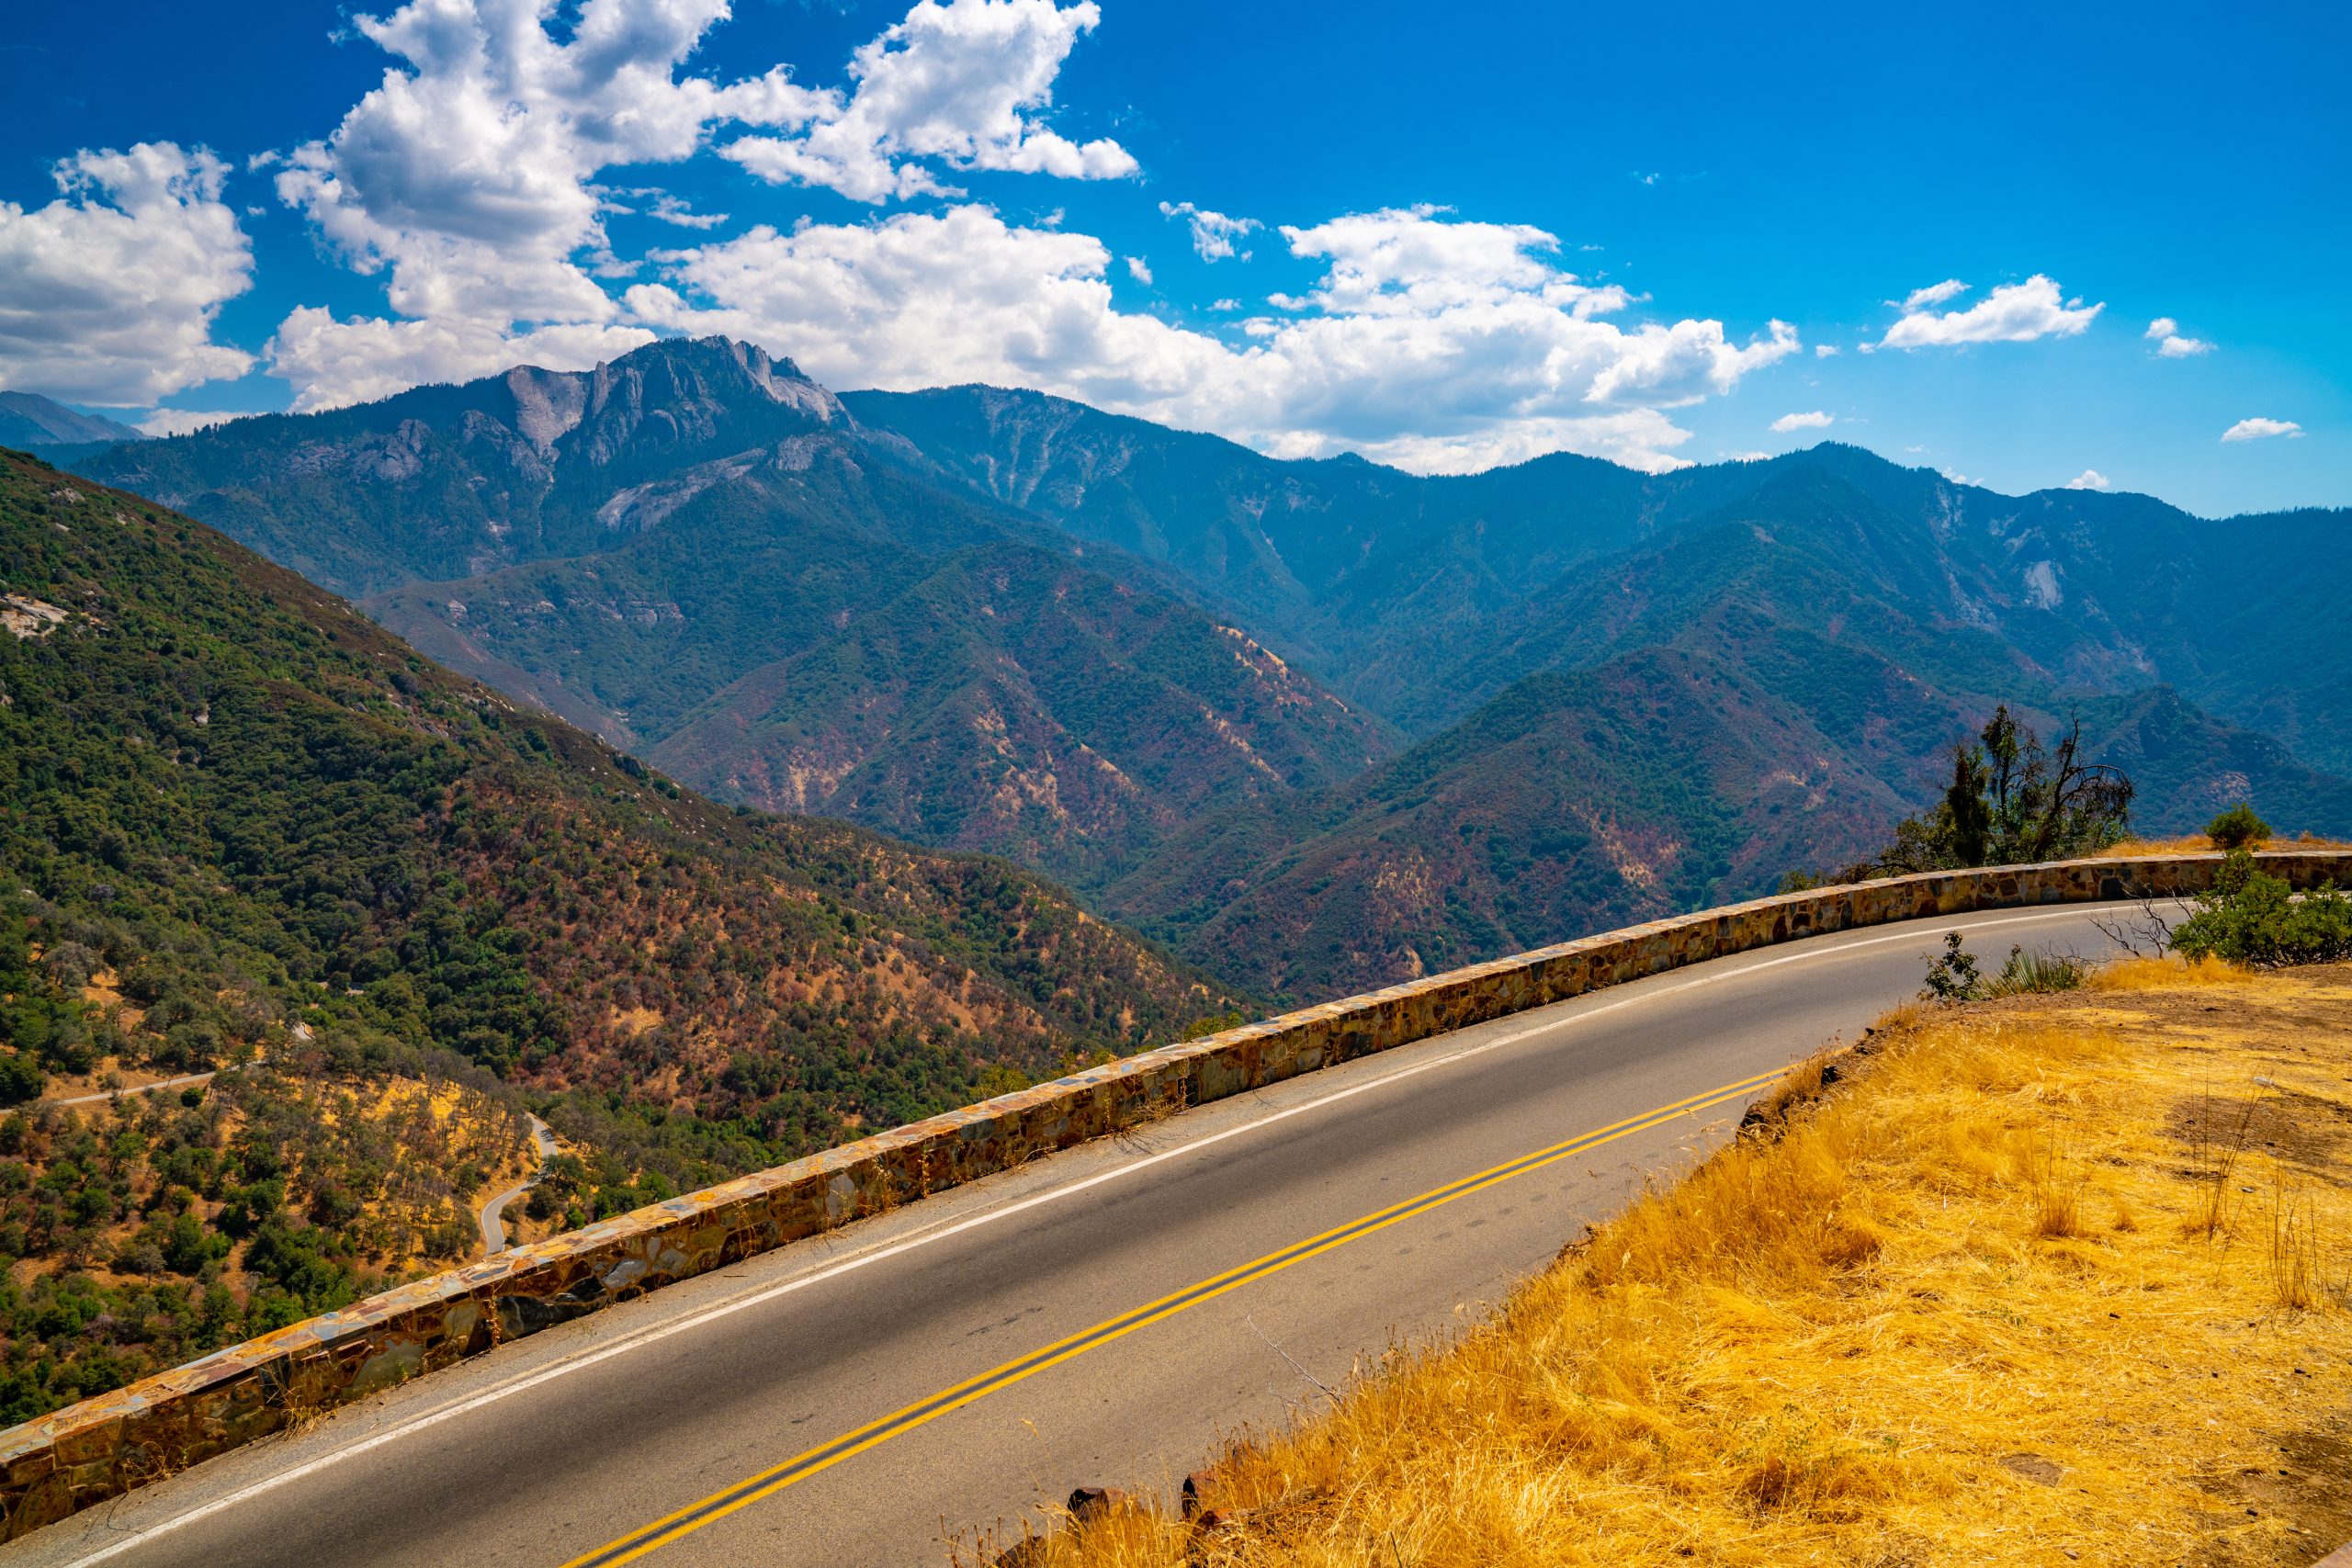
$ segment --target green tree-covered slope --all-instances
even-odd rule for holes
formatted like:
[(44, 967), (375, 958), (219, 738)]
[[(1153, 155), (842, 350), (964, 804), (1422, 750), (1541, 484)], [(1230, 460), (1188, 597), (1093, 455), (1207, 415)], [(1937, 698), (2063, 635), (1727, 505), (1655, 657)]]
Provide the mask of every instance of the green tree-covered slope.
[[(527, 1102), (602, 1161), (594, 1213), (956, 1105), (1083, 1058), (1169, 1038), (1236, 998), (1003, 861), (919, 852), (833, 821), (770, 819), (716, 806), (576, 730), (442, 671), (330, 595), (185, 518), (14, 453), (0, 453), (0, 1094), (59, 1094), (110, 1069), (147, 1075), (241, 1066), (200, 1107), (151, 1095), (115, 1111), (29, 1104), (0, 1126), (0, 1250), (27, 1262), (0, 1293), (15, 1410), (96, 1388), (255, 1323), (329, 1303), (380, 1276), (426, 1265), (423, 1247), (478, 1186), (449, 1170), (404, 1244), (369, 1247), (397, 1175), (366, 1149), (304, 1156), (296, 1134), (334, 1080), (370, 1103), (397, 1077), (458, 1086), (510, 1124)], [(98, 1317), (143, 1325), (129, 1341), (85, 1332)]]
[(1318, 1000), (1745, 895), (1821, 848), (1859, 854), (1901, 810), (1897, 795), (1853, 766), (1801, 711), (1708, 658), (1660, 649), (1626, 655), (1593, 670), (1531, 676), (1455, 727), (1339, 788), (1214, 813), (1156, 860), (1113, 886), (1107, 906), (1237, 981), (1300, 1000)]

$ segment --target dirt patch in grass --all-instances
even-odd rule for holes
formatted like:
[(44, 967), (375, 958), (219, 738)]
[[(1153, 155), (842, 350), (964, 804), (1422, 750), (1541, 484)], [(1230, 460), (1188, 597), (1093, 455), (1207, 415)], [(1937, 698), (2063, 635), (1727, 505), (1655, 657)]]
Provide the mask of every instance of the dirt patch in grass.
[[(2168, 1110), (2165, 1128), (2193, 1157), (2207, 1161), (2222, 1160), (2229, 1151), (2261, 1151), (2278, 1163), (2314, 1179), (2342, 1187), (2352, 1175), (2342, 1157), (2347, 1124), (2346, 1108), (2316, 1096), (2288, 1090), (2259, 1098), (2203, 1092), (2175, 1100)], [(2182, 1174), (2194, 1180), (2201, 1178), (2199, 1165), (2185, 1167)]]
[(1475, 1332), (1391, 1361), (1318, 1418), (1230, 1445), (1204, 1477), (1197, 1517), (1146, 1502), (1111, 1509), (1025, 1549), (1035, 1568), (1553, 1568), (1690, 1562), (1736, 1565), (2035, 1563), (2231, 1568), (2311, 1563), (2352, 1536), (2352, 965), (2266, 975), (2160, 963), (2076, 992), (1893, 1016), (1856, 1051), (1804, 1064), (1740, 1141), (1597, 1232)]

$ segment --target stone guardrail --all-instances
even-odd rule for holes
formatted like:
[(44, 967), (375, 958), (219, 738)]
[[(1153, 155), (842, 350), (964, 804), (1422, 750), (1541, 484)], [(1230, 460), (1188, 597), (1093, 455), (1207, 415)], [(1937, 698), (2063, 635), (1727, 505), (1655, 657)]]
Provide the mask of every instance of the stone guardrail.
[[(12, 1539), (317, 1413), (641, 1293), (1080, 1143), (1295, 1076), (1645, 976), (1791, 940), (1896, 921), (2013, 907), (2195, 894), (2208, 886), (2222, 856), (2210, 853), (1925, 874), (1769, 897), (1561, 943), (1153, 1050), (622, 1215), (371, 1297), (0, 1433), (0, 1538)], [(2303, 888), (2352, 874), (2352, 852), (2266, 852), (2265, 868)]]

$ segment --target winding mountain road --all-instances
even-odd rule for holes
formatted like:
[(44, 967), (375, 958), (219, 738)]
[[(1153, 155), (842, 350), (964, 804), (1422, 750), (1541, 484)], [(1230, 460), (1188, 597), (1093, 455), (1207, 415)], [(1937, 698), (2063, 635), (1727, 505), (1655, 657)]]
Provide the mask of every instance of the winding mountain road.
[(547, 1165), (560, 1151), (550, 1128), (536, 1115), (526, 1112), (530, 1133), (538, 1158), (538, 1165), (526, 1179), (493, 1195), (476, 1212), (484, 1256), (503, 1250), (506, 1246), (503, 1213), (508, 1205), (537, 1184)]
[(68, 1097), (44, 1100), (39, 1102), (66, 1107), (108, 1103), (118, 1100), (193, 1086), (208, 1086), (221, 1074), (237, 1072), (263, 1065), (263, 1058), (257, 1057), (249, 1062), (167, 1077), (150, 1083), (125, 1086)]
[(1083, 1483), (1166, 1484), (1211, 1452), (1220, 1434), (1317, 1404), (1390, 1345), (1445, 1332), (1486, 1311), (1593, 1220), (1728, 1134), (1747, 1100), (1787, 1064), (1911, 995), (1948, 929), (1996, 963), (2012, 942), (2088, 954), (2105, 951), (2093, 907), (1942, 919), (1811, 940), (1678, 970), (1325, 1070), (1053, 1156), (549, 1330), (99, 1506), (0, 1551), (0, 1568), (59, 1563), (329, 1568), (442, 1563), (887, 1566), (944, 1562), (952, 1531), (1020, 1517)]

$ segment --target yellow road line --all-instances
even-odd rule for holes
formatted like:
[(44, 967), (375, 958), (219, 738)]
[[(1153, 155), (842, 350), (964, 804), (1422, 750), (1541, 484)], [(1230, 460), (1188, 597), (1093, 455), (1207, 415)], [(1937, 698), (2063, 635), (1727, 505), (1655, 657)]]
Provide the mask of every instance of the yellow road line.
[(612, 1568), (631, 1562), (889, 1439), (1086, 1352), (1273, 1273), (1473, 1193), (1593, 1148), (1751, 1093), (1781, 1076), (1776, 1068), (1577, 1136), (1487, 1169), (1292, 1245), (1093, 1325), (963, 1382), (739, 1482), (569, 1562), (563, 1568)]

